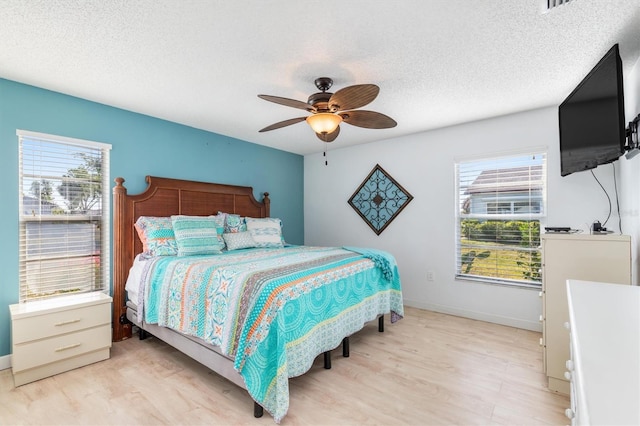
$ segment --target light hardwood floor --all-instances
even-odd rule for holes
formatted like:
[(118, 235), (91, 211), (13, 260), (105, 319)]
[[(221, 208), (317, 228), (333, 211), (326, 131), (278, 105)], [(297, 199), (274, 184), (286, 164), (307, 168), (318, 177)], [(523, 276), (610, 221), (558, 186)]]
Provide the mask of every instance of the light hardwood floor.
[[(324, 370), (321, 355), (307, 374), (290, 380), (290, 407), (282, 425), (395, 424), (418, 425), (528, 425), (568, 424), (563, 410), (569, 406), (569, 398), (547, 391), (542, 370), (542, 353), (538, 343), (541, 334), (533, 332), (411, 308), (406, 308), (406, 318), (391, 326), (386, 320), (384, 333), (378, 333), (375, 321), (351, 338), (351, 357), (343, 358), (340, 350), (333, 351), (332, 370)], [(246, 392), (154, 338), (142, 341), (136, 338), (113, 344), (111, 359), (16, 388), (9, 370), (0, 371), (0, 425), (25, 424), (36, 425), (53, 424), (98, 425), (168, 424), (172, 425), (223, 424), (274, 425), (273, 418), (266, 413), (261, 419), (253, 419), (253, 403)]]

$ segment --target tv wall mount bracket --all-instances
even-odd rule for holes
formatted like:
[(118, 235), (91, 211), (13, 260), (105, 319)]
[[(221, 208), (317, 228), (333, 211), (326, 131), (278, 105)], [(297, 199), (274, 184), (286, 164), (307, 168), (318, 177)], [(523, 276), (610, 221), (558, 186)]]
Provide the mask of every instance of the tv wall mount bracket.
[(640, 113), (628, 124), (626, 131), (626, 136), (627, 142), (625, 148), (626, 152), (627, 150), (626, 158), (629, 159), (640, 153), (640, 143), (638, 135), (638, 131), (640, 120)]

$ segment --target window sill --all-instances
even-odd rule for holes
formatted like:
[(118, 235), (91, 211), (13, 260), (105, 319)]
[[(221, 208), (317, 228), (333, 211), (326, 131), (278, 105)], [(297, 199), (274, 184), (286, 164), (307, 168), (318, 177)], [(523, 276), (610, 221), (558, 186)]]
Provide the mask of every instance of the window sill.
[(455, 277), (455, 281), (466, 281), (479, 283), (506, 287), (513, 288), (518, 288), (534, 290), (539, 291), (542, 287), (542, 283), (532, 283), (513, 281), (506, 280), (494, 279), (483, 277), (477, 277), (473, 276), (461, 275), (457, 274)]

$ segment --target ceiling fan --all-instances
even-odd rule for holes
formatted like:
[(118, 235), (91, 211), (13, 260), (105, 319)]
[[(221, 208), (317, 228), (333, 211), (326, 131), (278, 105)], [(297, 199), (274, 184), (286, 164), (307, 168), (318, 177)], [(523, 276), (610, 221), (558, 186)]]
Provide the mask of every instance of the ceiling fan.
[(376, 112), (356, 109), (368, 104), (376, 98), (379, 92), (379, 86), (372, 84), (364, 84), (348, 86), (334, 93), (328, 92), (333, 84), (333, 79), (326, 77), (320, 77), (315, 80), (315, 85), (320, 92), (310, 95), (306, 102), (270, 95), (258, 95), (259, 98), (282, 105), (305, 110), (312, 115), (294, 118), (275, 123), (258, 131), (264, 132), (288, 126), (306, 120), (316, 134), (318, 138), (324, 142), (333, 142), (340, 133), (340, 123), (342, 122), (359, 127), (374, 129), (380, 129), (391, 128), (397, 125), (396, 121), (386, 115)]

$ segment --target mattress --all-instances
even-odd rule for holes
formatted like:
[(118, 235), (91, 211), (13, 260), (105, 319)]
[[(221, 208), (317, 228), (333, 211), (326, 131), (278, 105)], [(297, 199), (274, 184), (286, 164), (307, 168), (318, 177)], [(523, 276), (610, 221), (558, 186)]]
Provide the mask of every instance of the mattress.
[(138, 294), (141, 280), (145, 265), (149, 261), (141, 253), (134, 258), (133, 266), (130, 268), (125, 287), (127, 294), (127, 299), (132, 302), (133, 302), (133, 306), (137, 306), (139, 301)]

